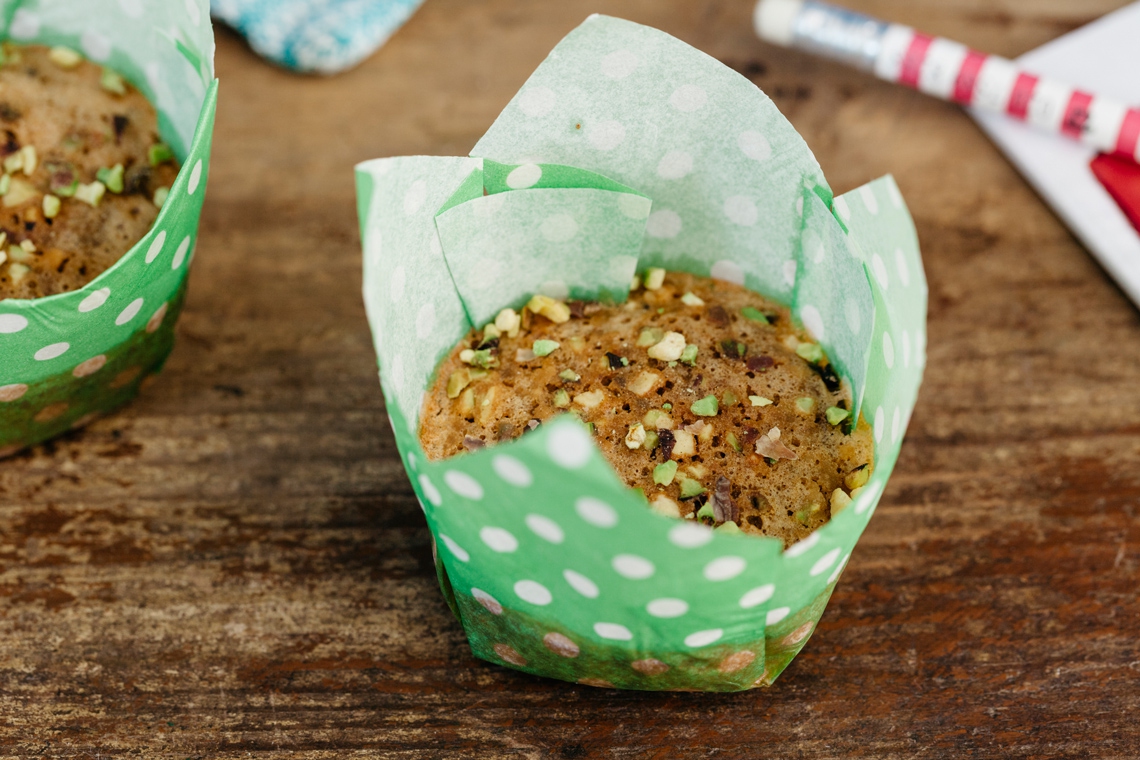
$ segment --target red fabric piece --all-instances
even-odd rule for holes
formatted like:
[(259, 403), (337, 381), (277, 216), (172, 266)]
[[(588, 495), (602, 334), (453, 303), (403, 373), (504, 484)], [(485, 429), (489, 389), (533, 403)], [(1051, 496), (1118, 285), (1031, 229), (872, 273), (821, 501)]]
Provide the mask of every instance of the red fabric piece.
[(1128, 159), (1106, 154), (1100, 154), (1092, 161), (1090, 166), (1095, 176), (1112, 196), (1127, 216), (1134, 227), (1140, 232), (1140, 165)]

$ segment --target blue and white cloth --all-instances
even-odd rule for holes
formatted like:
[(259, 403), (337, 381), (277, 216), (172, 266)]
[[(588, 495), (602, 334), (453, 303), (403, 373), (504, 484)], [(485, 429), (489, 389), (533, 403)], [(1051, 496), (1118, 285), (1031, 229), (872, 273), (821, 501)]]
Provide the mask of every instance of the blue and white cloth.
[(246, 38), (255, 52), (283, 66), (300, 72), (330, 74), (355, 66), (381, 46), (414, 12), (424, 0), (211, 0), (211, 12), (216, 19), (232, 27)]

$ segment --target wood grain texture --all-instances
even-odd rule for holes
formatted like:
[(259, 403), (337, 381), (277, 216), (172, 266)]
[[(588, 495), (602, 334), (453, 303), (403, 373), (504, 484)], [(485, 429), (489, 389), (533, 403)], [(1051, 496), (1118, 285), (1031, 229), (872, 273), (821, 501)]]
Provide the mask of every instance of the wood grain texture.
[[(1140, 758), (1140, 319), (1135, 309), (969, 121), (955, 108), (802, 55), (766, 47), (749, 30), (750, 0), (430, 1), (402, 32), (360, 69), (332, 79), (297, 78), (263, 64), (228, 32), (220, 32), (217, 69), (222, 80), (213, 173), (179, 343), (161, 380), (123, 413), (0, 465), (0, 755), (5, 757), (338, 758), (756, 758)], [(397, 458), (383, 410), (363, 307), (351, 166), (381, 154), (465, 154), (549, 49), (593, 10), (659, 26), (740, 70), (768, 92), (814, 148), (834, 189), (844, 190), (891, 171), (917, 217), (931, 289), (928, 372), (899, 467), (811, 643), (772, 689), (735, 695), (621, 693), (545, 681), (475, 661), (436, 589), (426, 526)], [(851, 0), (849, 5), (1014, 56), (1120, 5), (1123, 0)]]

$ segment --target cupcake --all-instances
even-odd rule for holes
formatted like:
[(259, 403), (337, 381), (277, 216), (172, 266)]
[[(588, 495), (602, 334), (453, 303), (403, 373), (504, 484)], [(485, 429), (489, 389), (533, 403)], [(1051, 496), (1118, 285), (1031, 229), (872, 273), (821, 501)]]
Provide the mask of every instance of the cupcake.
[[(835, 197), (806, 145), (763, 93), (734, 72), (665, 33), (617, 19), (594, 15), (562, 41), (517, 94), (468, 158), (412, 157), (369, 161), (357, 170), (367, 305), (396, 442), (431, 529), (440, 586), (477, 657), (532, 673), (596, 686), (639, 689), (730, 691), (770, 685), (807, 642), (893, 470), (924, 366), (926, 289), (914, 228), (896, 184), (888, 177)], [(830, 451), (840, 472), (800, 484), (821, 506), (781, 523), (759, 506), (753, 532), (740, 502), (763, 490), (747, 476)], [(487, 345), (487, 324), (499, 331), (496, 360), (517, 373), (534, 366), (537, 381), (515, 375), (503, 406), (493, 393), (488, 416), (448, 405), (486, 399)], [(639, 441), (636, 423), (659, 436), (652, 466), (644, 460), (635, 472), (604, 452)], [(602, 364), (571, 358), (575, 336), (596, 318)], [(730, 455), (729, 431), (742, 447), (731, 477), (706, 466), (702, 452)], [(782, 361), (786, 370), (758, 380), (748, 370), (748, 355)], [(634, 421), (640, 380), (666, 392)], [(524, 306), (533, 312), (532, 335), (511, 337), (509, 307), (521, 321)], [(743, 319), (746, 306), (763, 317), (734, 335), (719, 332)], [(554, 303), (583, 314), (558, 322), (541, 313)], [(693, 435), (693, 453), (676, 452), (676, 430)], [(726, 426), (762, 433), (745, 456), (742, 435)], [(721, 442), (701, 441), (702, 422), (725, 435)], [(674, 450), (663, 458), (662, 430), (674, 431)], [(703, 357), (709, 367), (698, 386), (694, 363)], [(600, 409), (621, 420), (622, 431), (597, 415)], [(725, 501), (716, 495), (722, 474), (729, 482)], [(839, 453), (844, 437), (866, 442)], [(623, 381), (629, 398), (607, 392)], [(450, 414), (438, 428), (426, 416)]]
[(465, 337), (441, 365), (421, 413), (420, 444), (432, 461), (514, 440), (567, 411), (583, 422), (601, 453), (625, 483), (645, 497), (647, 506), (660, 514), (691, 520), (723, 530), (776, 537), (791, 547), (848, 505), (872, 472), (873, 447), (870, 427), (851, 418), (851, 389), (842, 384), (823, 351), (792, 318), (788, 310), (735, 284), (653, 268), (634, 280), (629, 299), (623, 305), (576, 301), (568, 303), (541, 295), (531, 298), (520, 312), (507, 306), (489, 324)]
[(0, 455), (7, 455), (90, 421), (131, 399), (148, 377), (158, 372), (172, 347), (175, 322), (180, 311), (204, 193), (216, 96), (212, 67), (213, 39), (205, 0), (166, 7), (98, 0), (91, 2), (17, 2), (11, 11), (0, 58), (0, 238), (0, 354)]

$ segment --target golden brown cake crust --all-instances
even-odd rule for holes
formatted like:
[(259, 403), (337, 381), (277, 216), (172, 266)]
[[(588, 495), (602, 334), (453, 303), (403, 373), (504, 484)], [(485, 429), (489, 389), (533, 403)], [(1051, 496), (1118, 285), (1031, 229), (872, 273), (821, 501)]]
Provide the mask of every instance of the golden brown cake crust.
[[(853, 432), (849, 418), (833, 423), (850, 405), (850, 394), (840, 386), (817, 345), (795, 325), (787, 309), (739, 286), (681, 273), (668, 273), (659, 287), (634, 291), (624, 305), (571, 304), (571, 318), (559, 324), (526, 308), (516, 337), (504, 333), (489, 342), (474, 331), (445, 359), (425, 401), (420, 440), (429, 458), (440, 459), (516, 437), (561, 412), (572, 412), (591, 425), (600, 450), (628, 486), (641, 489), (657, 512), (719, 524), (733, 519), (744, 532), (777, 537), (790, 546), (826, 522), (868, 476), (873, 453), (870, 428), (863, 420)], [(551, 347), (536, 340), (559, 343), (547, 356), (530, 357)], [(695, 359), (691, 349), (674, 359), (677, 346), (696, 346)], [(473, 356), (480, 344), (494, 346)]]
[[(179, 166), (172, 159), (151, 167), (149, 157), (151, 147), (160, 143), (155, 110), (142, 94), (122, 80), (110, 82), (112, 89), (122, 88), (122, 95), (103, 86), (103, 68), (84, 60), (71, 63), (45, 47), (4, 45), (4, 64), (0, 66), (0, 160), (6, 161), (7, 191), (0, 203), (0, 233), (7, 237), (0, 249), (0, 298), (37, 298), (78, 289), (115, 263), (150, 229), (159, 211), (153, 200), (156, 190), (172, 186)], [(94, 184), (98, 170), (122, 164), (123, 192), (106, 191), (96, 207), (66, 192), (70, 183)], [(44, 209), (45, 194), (60, 198), (59, 210), (53, 219)], [(30, 173), (12, 162), (25, 164), (28, 145), (35, 149), (35, 169)]]

